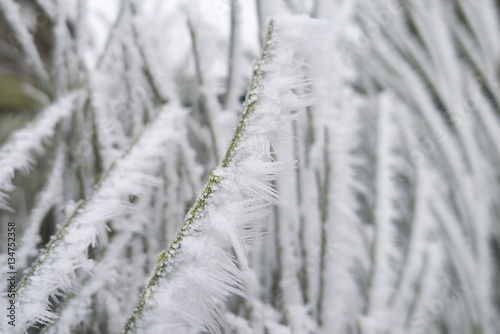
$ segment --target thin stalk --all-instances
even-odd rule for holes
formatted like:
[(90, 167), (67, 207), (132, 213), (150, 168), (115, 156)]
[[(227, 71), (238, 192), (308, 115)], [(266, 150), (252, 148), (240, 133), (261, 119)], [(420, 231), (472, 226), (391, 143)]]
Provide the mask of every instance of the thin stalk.
[(428, 256), (429, 258), (428, 252), (425, 252), (423, 256), (423, 263), (421, 269), (416, 286), (415, 290), (415, 294), (409, 306), (406, 322), (407, 327), (408, 326), (412, 316), (415, 311), (420, 299), (422, 290), (423, 290), (423, 282), (426, 274), (428, 270)]
[[(39, 240), (37, 237), (43, 221), (54, 207), (55, 207), (62, 196), (62, 183), (61, 179), (63, 174), (64, 161), (66, 156), (65, 142), (61, 140), (55, 147), (55, 151), (52, 169), (47, 177), (47, 181), (42, 189), (37, 195), (37, 199), (31, 211), (27, 221), (27, 225), (20, 235), (20, 241), (16, 249), (17, 255), (16, 263), (20, 269), (24, 270), (29, 263), (30, 256), (36, 253)], [(61, 139), (61, 131), (57, 131), (57, 135)]]
[(317, 320), (319, 325), (322, 326), (322, 318), (323, 298), (325, 282), (324, 276), (326, 260), (327, 241), (327, 233), (326, 229), (328, 214), (328, 208), (329, 200), (328, 196), (329, 192), (329, 187), (331, 172), (331, 167), (329, 161), (329, 133), (328, 128), (325, 127), (324, 132), (324, 138), (323, 157), (325, 170), (324, 175), (324, 186), (321, 185), (321, 178), (318, 171), (316, 174), (317, 184), (320, 194), (321, 231), (320, 267), (319, 280), (319, 288), (317, 306)]
[(329, 136), (329, 131), (326, 126), (324, 129), (324, 142), (323, 151), (324, 169), (325, 167), (323, 186), (321, 184), (319, 174), (317, 173), (318, 188), (320, 192), (321, 231), (321, 241), (319, 277), (318, 299), (317, 302), (317, 321), (320, 328), (324, 322), (322, 317), (325, 285), (325, 270), (328, 240), (327, 233), (327, 226), (329, 199), (331, 176), (331, 169), (329, 153), (329, 145), (330, 141)]
[(231, 0), (231, 25), (229, 46), (228, 63), (228, 72), (226, 80), (226, 90), (224, 94), (223, 101), (223, 107), (225, 110), (228, 106), (232, 106), (233, 102), (236, 98), (235, 94), (236, 90), (235, 88), (236, 74), (237, 74), (235, 70), (236, 64), (236, 54), (235, 54), (238, 49), (237, 45), (240, 41), (239, 30), (240, 21), (239, 23), (239, 4), (238, 0)]
[(361, 321), (359, 317), (356, 317), (355, 321), (356, 329), (357, 334), (364, 334), (363, 328), (361, 324)]
[[(465, 304), (468, 314), (470, 314), (473, 319), (469, 320), (473, 323), (473, 327), (484, 328), (483, 304), (481, 302), (477, 284), (474, 276), (473, 278), (474, 268), (458, 261), (462, 260), (468, 256), (461, 252), (457, 252), (457, 245), (459, 241), (461, 247), (466, 244), (464, 236), (460, 236), (458, 241), (450, 232), (450, 225), (445, 221), (449, 221), (449, 217), (443, 217), (436, 205), (432, 204), (431, 207), (431, 211), (437, 220), (440, 236), (444, 242), (445, 250), (455, 268), (461, 280), (468, 288), (464, 290), (465, 294), (464, 296), (467, 302)], [(469, 259), (469, 262), (476, 261), (478, 259)]]
[(264, 46), (264, 41), (263, 36), (262, 29), (264, 25), (264, 20), (262, 12), (262, 3), (261, 5), (262, 0), (256, 0), (256, 7), (258, 23), (258, 39), (260, 43), (261, 48), (265, 47)]
[(92, 107), (92, 94), (90, 90), (91, 89), (87, 89), (87, 96), (84, 103), (83, 108), (83, 112), (84, 118), (88, 119), (90, 123), (90, 136), (89, 140), (92, 147), (93, 162), (94, 184), (97, 184), (103, 170), (103, 164), (101, 155), (100, 150), (98, 134), (98, 130), (95, 110)]
[(123, 124), (124, 130), (127, 136), (133, 136), (135, 131), (134, 122), (133, 120), (134, 118), (133, 112), (131, 106), (133, 102), (132, 99), (132, 87), (130, 75), (131, 71), (130, 66), (130, 55), (126, 44), (124, 42), (122, 46), (123, 72), (121, 76), (122, 76), (124, 85), (126, 97), (127, 107), (122, 110), (123, 114), (127, 113), (127, 115), (122, 115), (121, 119)]
[(388, 301), (388, 305), (393, 306), (397, 296), (399, 293), (402, 286), (403, 278), (405, 277), (410, 265), (409, 260), (410, 252), (415, 242), (415, 238), (414, 233), (416, 226), (416, 218), (417, 212), (416, 212), (418, 196), (418, 174), (416, 174), (414, 184), (411, 205), (411, 215), (409, 219), (409, 224), (408, 241), (405, 245), (403, 253), (402, 263), (402, 267), (399, 271), (395, 286)]
[(47, 70), (35, 43), (35, 38), (22, 19), (20, 4), (11, 0), (2, 0), (0, 3), (0, 8), (3, 12), (5, 21), (11, 30), (7, 35), (13, 47), (18, 47), (22, 50), (33, 70), (37, 78), (44, 88), (44, 92), (53, 98), (53, 87), (54, 88)]
[(140, 56), (142, 64), (142, 70), (148, 84), (150, 88), (153, 93), (155, 106), (159, 106), (168, 102), (168, 99), (163, 96), (161, 92), (154, 79), (153, 73), (150, 66), (144, 51), (140, 44), (140, 40), (136, 25), (134, 24), (133, 17), (137, 14), (134, 5), (130, 1), (130, 10), (132, 15), (132, 19), (130, 21), (133, 39)]
[(107, 55), (112, 43), (116, 37), (116, 31), (119, 27), (125, 15), (124, 16), (126, 5), (126, 0), (121, 0), (120, 10), (116, 19), (107, 38), (105, 45), (96, 63), (96, 68), (97, 70), (101, 69), (102, 66), (104, 62), (104, 60), (106, 56)]
[[(211, 174), (207, 183), (191, 209), (188, 213), (185, 221), (167, 251), (163, 251), (159, 257), (153, 274), (141, 295), (135, 309), (124, 326), (123, 333), (130, 333), (135, 332), (137, 322), (142, 316), (145, 309), (146, 303), (155, 293), (155, 288), (158, 287), (160, 278), (169, 276), (167, 272), (168, 263), (175, 255), (178, 250), (182, 247), (181, 242), (185, 236), (191, 232), (193, 223), (195, 219), (205, 208), (208, 199), (214, 191), (214, 187), (218, 184), (219, 180), (217, 174)], [(261, 58), (254, 70), (254, 74), (247, 99), (249, 103), (245, 105), (245, 109), (228, 149), (220, 165), (221, 168), (227, 168), (233, 159), (237, 147), (246, 129), (247, 121), (254, 111), (257, 103), (257, 93), (255, 90), (259, 85), (263, 77), (263, 72), (259, 66), (267, 59), (267, 48), (269, 44), (267, 42)], [(270, 41), (273, 29), (273, 22), (271, 21), (269, 27), (267, 41)]]
[(317, 18), (318, 16), (320, 6), (319, 5), (319, 0), (314, 0), (313, 5), (310, 11), (310, 14), (309, 14), (311, 18)]
[[(281, 240), (280, 235), (281, 231), (280, 224), (280, 212), (278, 206), (274, 206), (273, 209), (274, 231), (273, 229), (274, 237), (274, 242), (276, 262), (276, 266), (273, 271), (272, 283), (271, 288), (271, 298), (270, 303), (277, 309), (282, 309), (283, 295), (283, 291), (280, 285), (283, 276), (282, 271), (282, 258), (283, 248), (281, 244)], [(274, 189), (279, 190), (276, 180), (272, 180), (272, 185)]]
[(311, 148), (315, 141), (315, 135), (314, 118), (311, 111), (312, 107), (311, 106), (306, 108), (307, 123), (307, 127), (305, 144), (306, 148), (305, 161), (305, 167), (308, 168), (310, 164), (310, 156)]
[[(91, 190), (93, 184), (89, 184), (88, 179), (89, 181), (90, 175), (89, 166), (86, 160), (83, 155), (79, 155), (81, 156), (75, 157), (79, 160), (75, 167), (76, 167), (76, 173), (80, 189), (80, 199), (86, 198), (87, 195)], [(85, 108), (89, 106), (87, 104), (88, 98), (82, 107), (77, 108), (77, 109), (72, 115), (75, 123), (72, 127), (72, 129), (78, 129), (80, 143), (87, 140), (88, 136), (86, 120)]]
[(216, 138), (213, 127), (212, 122), (212, 112), (209, 107), (208, 100), (204, 87), (203, 88), (204, 82), (203, 76), (201, 68), (199, 53), (196, 36), (194, 29), (189, 19), (187, 22), (190, 33), (192, 43), (192, 51), (194, 56), (196, 73), (199, 89), (199, 102), (201, 110), (201, 113), (208, 128), (210, 136), (212, 143), (213, 153), (215, 161), (218, 161), (219, 157)]
[(296, 175), (296, 183), (297, 205), (299, 212), (299, 243), (301, 259), (301, 264), (299, 268), (298, 275), (302, 297), (304, 304), (309, 302), (308, 290), (309, 282), (308, 284), (307, 252), (305, 238), (305, 220), (303, 212), (304, 210), (302, 202), (302, 167), (299, 158), (300, 152), (298, 133), (297, 122), (295, 119), (292, 123), (294, 154), (294, 159), (298, 162), (295, 177)]
[[(376, 271), (378, 266), (376, 252), (377, 247), (380, 235), (380, 222), (378, 221), (376, 212), (377, 208), (378, 201), (380, 196), (378, 187), (376, 186), (373, 188), (374, 194), (374, 199), (371, 212), (371, 219), (374, 225), (375, 232), (373, 240), (370, 245), (370, 260), (371, 266), (368, 274), (367, 285), (367, 292), (366, 297), (365, 304), (363, 308), (363, 314), (367, 316), (370, 312), (370, 308), (372, 300), (372, 296), (373, 282)], [(377, 184), (377, 180), (379, 179), (381, 173), (379, 160), (380, 158), (379, 154), (375, 153), (375, 172), (374, 183)], [(376, 132), (375, 141), (375, 149), (379, 148), (379, 139), (380, 135), (379, 127), (380, 122), (378, 119), (380, 116), (380, 110), (376, 110), (377, 115), (375, 123), (377, 128)]]

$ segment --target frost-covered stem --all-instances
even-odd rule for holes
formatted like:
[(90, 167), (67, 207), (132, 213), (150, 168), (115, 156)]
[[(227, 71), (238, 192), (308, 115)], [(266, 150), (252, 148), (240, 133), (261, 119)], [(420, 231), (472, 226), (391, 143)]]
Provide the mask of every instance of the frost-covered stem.
[(91, 105), (92, 99), (90, 90), (89, 89), (87, 98), (84, 105), (84, 113), (88, 112), (91, 124), (91, 131), (90, 140), (92, 148), (93, 160), (94, 166), (94, 183), (98, 182), (101, 176), (101, 174), (104, 168), (100, 150), (99, 139), (98, 134), (99, 130), (97, 124), (96, 114), (95, 110)]
[(194, 59), (195, 69), (196, 76), (198, 85), (199, 87), (203, 87), (204, 81), (203, 75), (201, 69), (201, 65), (199, 55), (197, 42), (196, 35), (194, 28), (190, 20), (188, 18), (187, 22), (188, 28), (190, 33), (192, 50)]
[(259, 85), (260, 81), (263, 76), (262, 70), (260, 68), (261, 63), (267, 58), (267, 54), (271, 39), (274, 27), (272, 19), (269, 24), (266, 40), (262, 53), (261, 60), (257, 63), (257, 67), (253, 71), (253, 77), (246, 100), (249, 103), (245, 105), (245, 110), (241, 117), (240, 121), (230, 144), (222, 161), (221, 167), (227, 167), (235, 154), (235, 149), (238, 144), (246, 126), (249, 117), (254, 111), (258, 101), (256, 89)]
[(193, 193), (196, 194), (196, 192), (199, 188), (198, 183), (199, 183), (199, 179), (198, 175), (193, 175), (197, 173), (192, 170), (196, 163), (196, 161), (194, 158), (194, 154), (186, 154), (187, 151), (193, 151), (192, 147), (188, 145), (183, 145), (179, 151), (179, 170), (182, 166), (182, 172), (185, 176), (190, 187)]
[[(86, 172), (86, 164), (82, 162), (83, 163), (78, 163), (76, 167), (76, 171), (75, 171), (80, 190), (80, 198), (85, 198), (90, 191), (92, 184), (87, 183)], [(77, 132), (78, 133), (77, 138), (81, 140), (87, 137), (86, 129), (85, 116), (82, 109), (78, 107), (72, 115), (72, 121), (74, 125), (72, 125), (72, 129), (78, 129)]]
[[(123, 268), (132, 266), (138, 273), (141, 272), (139, 264), (146, 265), (147, 261), (140, 260), (136, 263), (131, 263), (131, 255), (134, 251), (129, 252), (125, 251), (136, 241), (135, 237), (139, 234), (143, 233), (144, 226), (138, 227), (138, 222), (144, 214), (137, 211), (132, 215), (113, 222), (112, 231), (108, 245), (99, 255), (99, 265), (94, 275), (85, 277), (78, 288), (78, 289), (66, 295), (63, 302), (59, 304), (56, 311), (58, 315), (56, 320), (48, 324), (43, 327), (42, 334), (54, 333), (66, 333), (75, 328), (78, 323), (85, 323), (94, 322), (96, 317), (96, 305), (95, 297), (99, 297), (102, 292), (107, 293), (118, 285), (114, 282), (115, 275), (111, 281), (108, 273), (123, 270)], [(129, 287), (131, 291), (135, 291), (134, 287)], [(123, 302), (118, 305), (123, 307)], [(140, 227), (141, 231), (137, 231)]]
[(133, 20), (136, 13), (134, 4), (130, 1), (130, 9), (132, 16), (131, 22), (130, 22), (132, 33), (134, 43), (139, 53), (141, 59), (142, 65), (142, 70), (148, 84), (149, 85), (154, 97), (154, 102), (156, 106), (164, 104), (169, 101), (164, 97), (156, 83), (148, 61), (143, 47), (141, 47), (140, 40), (136, 25)]
[(409, 259), (411, 251), (415, 242), (414, 232), (416, 227), (417, 206), (417, 202), (419, 199), (419, 195), (418, 174), (416, 174), (413, 182), (414, 186), (412, 190), (411, 187), (409, 191), (413, 190), (411, 202), (411, 215), (409, 218), (409, 225), (408, 240), (405, 244), (402, 259), (402, 267), (399, 271), (395, 285), (395, 286), (388, 301), (388, 306), (393, 306), (402, 286), (403, 280), (405, 276), (410, 264)]
[[(47, 257), (47, 254), (51, 253), (52, 249), (56, 247), (64, 238), (68, 231), (69, 227), (73, 221), (89, 203), (91, 203), (94, 197), (99, 191), (116, 166), (118, 160), (115, 160), (110, 166), (86, 199), (80, 202), (76, 207), (71, 215), (66, 221), (65, 223), (54, 236), (42, 253), (32, 265), (21, 281), (17, 286), (17, 290), (18, 300), (22, 295), (22, 290), (27, 286), (34, 275), (42, 265)], [(146, 131), (143, 129), (139, 135), (132, 141), (130, 145), (120, 158), (122, 159), (129, 154), (132, 149), (139, 141), (139, 140)]]
[(258, 23), (258, 39), (262, 48), (264, 45), (264, 41), (262, 32), (264, 24), (264, 20), (262, 10), (262, 3), (260, 3), (264, 0), (255, 0), (256, 2), (256, 8)]
[(415, 311), (420, 299), (422, 290), (423, 290), (423, 284), (428, 268), (428, 252), (426, 251), (423, 255), (423, 261), (422, 266), (415, 289), (415, 295), (408, 308), (408, 312), (406, 322), (407, 325), (409, 325), (410, 320), (412, 316)]
[[(273, 206), (273, 238), (276, 263), (276, 267), (273, 268), (271, 289), (271, 294), (270, 303), (277, 309), (281, 309), (282, 304), (283, 300), (283, 290), (280, 284), (283, 277), (283, 260), (282, 256), (283, 252), (283, 248), (281, 238), (280, 213), (279, 206)], [(274, 189), (279, 190), (277, 180), (272, 180), (271, 183)], [(272, 156), (273, 160), (277, 161), (278, 159), (277, 152), (272, 152)]]
[(100, 69), (104, 62), (104, 60), (110, 48), (113, 41), (116, 37), (116, 31), (119, 27), (122, 21), (125, 16), (126, 8), (126, 4), (127, 0), (121, 0), (120, 10), (116, 19), (110, 31), (106, 40), (106, 42), (102, 52), (100, 54), (98, 59), (96, 63), (96, 69)]
[(146, 287), (141, 294), (139, 301), (135, 309), (125, 325), (123, 332), (128, 333), (133, 332), (135, 328), (136, 322), (142, 313), (147, 300), (154, 292), (153, 287), (157, 285), (159, 280), (165, 273), (168, 259), (172, 256), (170, 254), (180, 247), (180, 242), (184, 236), (184, 232), (192, 223), (196, 214), (204, 208), (206, 201), (212, 192), (212, 186), (217, 183), (217, 175), (212, 174), (209, 179), (209, 180), (201, 194), (194, 205), (191, 209), (188, 215), (188, 218), (167, 251), (163, 251), (158, 258), (155, 270)]
[(379, 265), (379, 260), (377, 257), (377, 251), (379, 247), (381, 247), (379, 240), (382, 227), (382, 223), (379, 218), (378, 211), (382, 209), (379, 206), (380, 201), (383, 200), (381, 193), (381, 189), (379, 189), (378, 185), (383, 171), (381, 170), (383, 167), (381, 160), (382, 159), (380, 147), (381, 143), (381, 128), (382, 126), (381, 121), (383, 109), (376, 108), (374, 112), (376, 113), (375, 121), (376, 133), (374, 146), (376, 150), (374, 157), (375, 161), (374, 165), (375, 169), (374, 178), (373, 182), (375, 183), (373, 198), (374, 198), (371, 213), (372, 219), (374, 226), (374, 236), (372, 241), (370, 244), (370, 261), (371, 265), (368, 273), (365, 305), (363, 308), (363, 314), (367, 316), (370, 312), (373, 297), (374, 281), (377, 269)]
[(309, 282), (308, 284), (307, 252), (305, 241), (305, 220), (303, 212), (302, 197), (302, 177), (301, 164), (299, 160), (300, 151), (298, 134), (297, 123), (295, 119), (292, 123), (293, 137), (294, 159), (298, 162), (295, 177), (296, 175), (296, 196), (299, 215), (299, 242), (301, 261), (298, 274), (302, 296), (304, 304), (308, 304), (309, 300), (308, 291)]
[(20, 5), (12, 0), (0, 0), (0, 7), (4, 14), (4, 18), (12, 30), (9, 36), (13, 48), (15, 43), (17, 47), (21, 47), (28, 60), (28, 61), (35, 71), (37, 77), (47, 90), (46, 93), (51, 93), (52, 86), (50, 78), (36, 46), (34, 41), (34, 37), (29, 31), (28, 27), (24, 23), (21, 14)]
[[(496, 65), (496, 70), (498, 70), (498, 66), (492, 58), (495, 54), (491, 41), (488, 41), (488, 37), (492, 35), (490, 30), (488, 34), (484, 25), (484, 21), (477, 18), (485, 14), (479, 12), (483, 7), (480, 7), (481, 9), (474, 8), (471, 4), (465, 1), (455, 1), (456, 5), (455, 7), (457, 11), (459, 11), (465, 25), (467, 25), (477, 43), (477, 49), (482, 50), (482, 62), (481, 67), (485, 70), (485, 74), (491, 74), (487, 72), (493, 70)], [(495, 99), (498, 107), (499, 100), (496, 93)], [(483, 10), (487, 10), (488, 6), (485, 6)]]
[(444, 242), (445, 250), (457, 272), (462, 283), (468, 288), (464, 290), (464, 294), (467, 301), (466, 306), (470, 315), (476, 315), (470, 321), (474, 322), (474, 326), (479, 327), (485, 326), (484, 323), (485, 303), (481, 302), (480, 287), (476, 282), (478, 267), (476, 263), (478, 261), (469, 247), (463, 247), (463, 245), (467, 245), (468, 241), (462, 233), (453, 228), (454, 226), (450, 224), (453, 220), (455, 216), (446, 211), (441, 203), (432, 202), (431, 207), (431, 212), (436, 218), (439, 227), (439, 231)]
[(63, 163), (65, 158), (65, 145), (61, 144), (56, 150), (53, 167), (46, 184), (40, 193), (36, 203), (30, 214), (26, 228), (20, 239), (19, 245), (16, 251), (17, 253), (17, 263), (18, 267), (23, 269), (27, 267), (29, 258), (37, 253), (37, 247), (40, 238), (39, 235), (40, 226), (43, 220), (54, 205), (60, 200), (62, 188), (62, 183), (61, 181), (64, 167)]
[(363, 328), (361, 322), (360, 318), (358, 317), (357, 316), (355, 321), (357, 334), (364, 334)]
[(314, 121), (314, 117), (311, 111), (311, 107), (307, 107), (306, 109), (307, 123), (307, 128), (305, 142), (306, 146), (305, 163), (306, 168), (308, 168), (310, 164), (310, 155), (309, 153), (312, 145), (314, 144), (315, 140), (315, 135), (314, 130), (315, 132)]
[[(273, 293), (270, 301), (277, 309), (281, 309), (278, 307), (282, 301), (280, 299), (283, 295), (283, 291), (280, 285), (282, 278), (282, 259), (283, 247), (281, 241), (280, 235), (281, 231), (280, 226), (280, 212), (278, 206), (273, 206), (273, 214), (274, 226), (273, 230), (274, 238), (275, 255), (276, 259), (276, 268), (274, 268), (273, 277), (272, 281), (273, 283), (271, 288)], [(272, 184), (275, 189), (277, 189), (277, 184), (276, 180), (272, 180)]]
[(320, 208), (321, 220), (320, 241), (319, 280), (317, 307), (317, 313), (316, 317), (319, 326), (322, 326), (323, 322), (322, 316), (323, 306), (323, 301), (325, 286), (325, 270), (327, 246), (328, 242), (327, 237), (327, 228), (328, 213), (331, 171), (329, 152), (329, 132), (327, 127), (324, 127), (324, 134), (323, 158), (324, 162), (324, 176), (323, 187), (321, 184), (321, 179), (317, 171), (317, 184), (320, 194)]
[[(126, 44), (122, 43), (121, 48), (122, 52), (123, 64), (123, 71), (122, 75), (124, 83), (125, 93), (127, 101), (127, 105), (130, 106), (132, 102), (132, 87), (130, 75), (131, 71), (130, 70), (130, 54)], [(124, 129), (125, 133), (129, 136), (135, 134), (136, 128), (134, 122), (124, 123)], [(122, 111), (128, 113), (127, 117), (133, 118), (132, 114), (133, 112), (130, 107), (129, 107)]]
[[(159, 244), (164, 246), (168, 242), (167, 238), (168, 234), (168, 226), (171, 224), (169, 220), (170, 217), (167, 214), (169, 202), (167, 195), (169, 193), (168, 191), (171, 186), (169, 183), (168, 172), (165, 162), (162, 161), (160, 171), (161, 169), (161, 176), (163, 180), (162, 192), (161, 197), (161, 203), (160, 203), (162, 214), (161, 212), (160, 234), (159, 239)], [(179, 151), (178, 156), (181, 155)], [(181, 176), (179, 172), (179, 179)]]
[(21, 281), (17, 286), (17, 291), (18, 299), (22, 294), (23, 288), (25, 288), (29, 283), (32, 277), (42, 265), (44, 263), (45, 255), (51, 253), (52, 249), (56, 247), (63, 239), (67, 232), (67, 230), (71, 223), (76, 217), (81, 209), (82, 209), (90, 202), (92, 198), (98, 191), (102, 185), (104, 181), (109, 174), (115, 167), (116, 163), (113, 163), (107, 171), (105, 175), (95, 187), (94, 189), (87, 199), (79, 202), (72, 214), (67, 220), (65, 224), (61, 228), (54, 236), (43, 251), (43, 252), (32, 265)]
[(67, 96), (59, 99), (40, 113), (36, 119), (31, 122), (22, 129), (14, 133), (10, 138), (0, 149), (0, 209), (10, 210), (7, 202), (8, 194), (6, 194), (14, 188), (11, 182), (15, 172), (27, 168), (36, 153), (40, 153), (45, 151), (43, 143), (54, 136), (58, 124), (72, 113), (74, 100), (80, 95), (80, 91), (75, 91)]
[(199, 100), (201, 111), (201, 113), (208, 128), (212, 143), (212, 147), (215, 161), (218, 161), (219, 157), (216, 138), (213, 127), (212, 122), (212, 112), (209, 107), (208, 103), (208, 99), (205, 91), (204, 84), (204, 80), (201, 68), (199, 53), (195, 31), (189, 19), (187, 23), (190, 32), (192, 49), (193, 54), (195, 62), (195, 67), (199, 89)]
[[(160, 279), (167, 274), (166, 270), (169, 262), (174, 255), (181, 247), (181, 241), (187, 233), (194, 221), (205, 208), (208, 199), (214, 191), (214, 187), (219, 182), (218, 175), (212, 173), (209, 178), (208, 182), (188, 213), (186, 220), (173, 241), (167, 251), (163, 251), (158, 258), (156, 267), (149, 281), (141, 295), (134, 311), (124, 326), (123, 333), (133, 333), (136, 329), (136, 324), (143, 314), (147, 300), (152, 298)], [(247, 97), (248, 102), (242, 115), (231, 142), (220, 165), (221, 168), (227, 168), (233, 159), (241, 138), (245, 130), (249, 117), (254, 111), (258, 100), (255, 91), (263, 77), (263, 73), (259, 66), (267, 57), (267, 47), (270, 43), (266, 43), (261, 59), (254, 70), (254, 74)], [(269, 27), (267, 40), (270, 41), (273, 29), (273, 22), (271, 21)]]
[(225, 108), (233, 106), (234, 101), (237, 97), (237, 87), (236, 83), (237, 75), (236, 67), (237, 59), (237, 53), (239, 52), (240, 36), (239, 32), (240, 28), (239, 11), (240, 11), (239, 0), (231, 0), (231, 25), (229, 46), (228, 63), (228, 71), (226, 81), (226, 90), (224, 94), (223, 103), (223, 107)]
[(366, 287), (365, 292), (366, 290), (366, 298), (363, 310), (363, 314), (365, 315), (369, 314), (370, 310), (371, 301), (374, 276), (375, 272), (376, 262), (376, 245), (375, 243), (378, 238), (377, 233), (376, 231), (375, 233), (375, 237), (373, 241), (371, 242), (370, 247), (370, 257), (369, 257), (371, 265), (368, 275)]

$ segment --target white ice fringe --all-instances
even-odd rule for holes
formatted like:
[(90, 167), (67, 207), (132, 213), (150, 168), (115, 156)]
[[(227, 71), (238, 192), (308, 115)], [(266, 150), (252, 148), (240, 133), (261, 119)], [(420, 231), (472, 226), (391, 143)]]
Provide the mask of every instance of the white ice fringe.
[(77, 97), (81, 95), (81, 91), (76, 91), (60, 99), (46, 109), (40, 112), (40, 116), (24, 128), (16, 132), (5, 145), (0, 148), (0, 209), (6, 210), (10, 209), (7, 202), (8, 196), (8, 192), (12, 191), (14, 187), (11, 182), (16, 171), (23, 170), (28, 170), (34, 159), (33, 154), (38, 154), (43, 153), (44, 149), (43, 143), (54, 135), (57, 125), (61, 120), (70, 116), (73, 109), (73, 103)]
[(278, 29), (270, 40), (274, 25), (271, 21), (262, 59), (255, 64), (254, 75), (244, 106), (245, 110), (221, 165), (213, 172), (207, 184), (188, 214), (185, 223), (168, 250), (161, 254), (155, 271), (144, 291), (135, 310), (124, 328), (124, 332), (153, 333), (161, 332), (176, 333), (185, 333), (201, 330), (220, 334), (225, 324), (224, 316), (217, 303), (232, 294), (242, 294), (242, 283), (247, 275), (248, 261), (244, 243), (248, 236), (258, 229), (257, 224), (262, 221), (270, 204), (276, 201), (276, 192), (269, 182), (291, 167), (290, 163), (272, 162), (270, 146), (283, 130), (290, 117), (290, 111), (301, 109), (310, 102), (294, 94), (292, 88), (300, 85), (302, 78), (296, 73), (301, 68), (293, 63), (296, 50), (282, 39)]
[(56, 296), (72, 288), (78, 281), (76, 270), (81, 269), (89, 273), (94, 266), (94, 262), (88, 258), (88, 247), (106, 242), (108, 226), (106, 222), (119, 216), (128, 213), (133, 207), (129, 200), (129, 195), (141, 196), (151, 188), (160, 185), (161, 181), (155, 176), (160, 168), (162, 155), (166, 144), (179, 138), (176, 129), (182, 129), (180, 122), (185, 114), (182, 109), (172, 107), (162, 112), (157, 120), (143, 131), (141, 136), (132, 145), (130, 150), (125, 153), (122, 159), (113, 164), (101, 181), (95, 188), (89, 198), (79, 204), (75, 211), (62, 228), (58, 232), (37, 260), (31, 267), (19, 285), (17, 299), (18, 311), (16, 328), (17, 332), (22, 332), (37, 322), (49, 322), (56, 317), (49, 308), (49, 296)]

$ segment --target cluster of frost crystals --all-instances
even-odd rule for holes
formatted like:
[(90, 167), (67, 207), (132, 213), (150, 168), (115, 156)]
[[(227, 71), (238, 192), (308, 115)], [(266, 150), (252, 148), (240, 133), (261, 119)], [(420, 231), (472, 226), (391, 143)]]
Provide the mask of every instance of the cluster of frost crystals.
[(56, 126), (64, 119), (70, 116), (73, 110), (73, 105), (75, 101), (81, 94), (81, 92), (75, 92), (59, 99), (40, 113), (39, 117), (25, 128), (15, 133), (6, 144), (4, 144), (0, 150), (0, 209), (7, 210), (9, 209), (7, 192), (11, 191), (13, 188), (11, 181), (16, 171), (24, 170), (28, 170), (33, 160), (33, 155), (44, 151), (43, 143), (52, 137), (56, 130)]
[(49, 296), (57, 296), (60, 292), (73, 289), (78, 283), (78, 271), (91, 272), (96, 263), (88, 257), (88, 248), (106, 244), (108, 228), (107, 223), (111, 220), (116, 220), (134, 211), (134, 206), (129, 199), (131, 195), (140, 197), (150, 193), (150, 189), (160, 186), (162, 181), (156, 176), (163, 160), (162, 155), (157, 153), (163, 151), (169, 143), (176, 142), (180, 137), (175, 129), (182, 129), (182, 123), (186, 113), (181, 107), (174, 105), (165, 109), (151, 125), (142, 134), (120, 160), (113, 164), (89, 197), (78, 205), (75, 211), (28, 271), (19, 286), (17, 300), (19, 307), (17, 318), (19, 322), (18, 331), (28, 328), (37, 322), (49, 322), (57, 316), (50, 311)]
[[(140, 317), (134, 328), (139, 333), (153, 333), (164, 331), (171, 333), (182, 333), (205, 329), (211, 333), (222, 333), (226, 321), (217, 303), (234, 294), (244, 295), (242, 285), (248, 277), (248, 256), (244, 246), (247, 241), (254, 238), (260, 229), (260, 224), (269, 214), (269, 204), (276, 203), (277, 193), (270, 183), (280, 174), (290, 171), (291, 163), (277, 162), (272, 159), (271, 145), (282, 136), (283, 128), (291, 118), (290, 112), (302, 110), (311, 100), (296, 95), (291, 89), (305, 85), (299, 73), (300, 66), (294, 66), (295, 49), (287, 42), (279, 48), (272, 43), (282, 37), (279, 33), (273, 33), (263, 57), (254, 69), (254, 78), (248, 94), (242, 119), (227, 153), (228, 160), (214, 170), (205, 189), (186, 218), (186, 222), (169, 249), (160, 259), (156, 284), (146, 286), (146, 304), (134, 315)], [(281, 24), (278, 19), (274, 26)]]

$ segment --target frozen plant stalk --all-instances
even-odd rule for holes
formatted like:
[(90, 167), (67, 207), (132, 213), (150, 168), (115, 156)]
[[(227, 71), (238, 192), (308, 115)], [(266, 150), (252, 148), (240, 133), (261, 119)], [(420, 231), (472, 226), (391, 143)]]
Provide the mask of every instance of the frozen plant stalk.
[[(161, 253), (155, 270), (143, 292), (135, 309), (124, 328), (124, 333), (150, 333), (162, 330), (171, 333), (182, 333), (194, 330), (204, 330), (214, 333), (221, 333), (225, 322), (216, 304), (231, 294), (242, 294), (242, 284), (248, 265), (244, 244), (254, 234), (256, 224), (267, 216), (269, 203), (274, 203), (277, 195), (270, 182), (291, 165), (272, 161), (270, 146), (290, 117), (290, 111), (303, 109), (311, 101), (297, 96), (292, 89), (305, 83), (297, 71), (297, 67), (292, 66), (293, 49), (280, 40), (280, 19), (270, 23), (262, 58), (255, 64), (253, 77), (244, 107), (244, 112), (220, 166), (213, 171), (205, 187), (186, 217), (185, 222), (167, 251)], [(231, 248), (236, 253), (237, 263), (232, 256)]]

